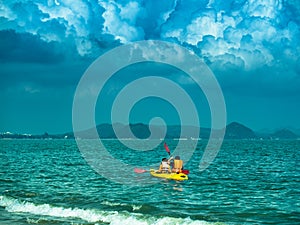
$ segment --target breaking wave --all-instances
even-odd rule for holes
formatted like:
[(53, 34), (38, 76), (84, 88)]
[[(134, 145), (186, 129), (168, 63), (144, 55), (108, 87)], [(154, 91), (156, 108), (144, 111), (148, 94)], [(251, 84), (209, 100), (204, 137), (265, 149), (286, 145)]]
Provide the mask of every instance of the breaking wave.
[[(133, 224), (137, 225), (141, 224), (145, 225), (149, 224), (157, 224), (162, 225), (167, 224), (197, 225), (201, 225), (216, 224), (198, 220), (193, 220), (189, 218), (161, 217), (156, 217), (142, 214), (123, 211), (120, 212), (116, 211), (106, 211), (95, 209), (83, 209), (75, 207), (76, 208), (68, 208), (50, 205), (51, 204), (37, 204), (30, 202), (26, 201), (22, 201), (8, 196), (0, 196), (0, 206), (5, 208), (8, 212), (15, 213), (26, 213), (41, 216), (47, 216), (59, 218), (69, 218), (80, 219), (87, 222), (92, 223), (105, 223), (113, 225), (124, 224)], [(114, 203), (103, 202), (108, 205), (114, 205)], [(38, 223), (39, 219), (35, 222)], [(123, 204), (121, 203), (115, 203), (118, 204)]]

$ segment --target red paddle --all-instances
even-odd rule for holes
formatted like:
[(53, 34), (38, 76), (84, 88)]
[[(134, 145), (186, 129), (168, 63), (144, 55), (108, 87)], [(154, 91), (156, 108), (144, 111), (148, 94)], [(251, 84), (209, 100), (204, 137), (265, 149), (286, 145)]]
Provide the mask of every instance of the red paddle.
[(166, 151), (169, 155), (170, 157), (170, 150), (167, 144), (166, 143), (165, 141), (164, 146), (164, 147)]
[(137, 173), (142, 173), (149, 172), (149, 170), (142, 169), (138, 168), (134, 168), (134, 172)]
[[(134, 168), (134, 172), (137, 173), (142, 173), (149, 172), (149, 170), (147, 170), (139, 168)], [(169, 155), (170, 157), (170, 150), (167, 144), (165, 143), (164, 142), (164, 147), (166, 151)], [(185, 175), (189, 174), (189, 170), (182, 170), (182, 173), (187, 174)]]
[[(149, 172), (149, 170), (147, 170), (139, 168), (134, 168), (134, 172), (137, 173), (142, 173)], [(183, 173), (187, 175), (189, 174), (189, 170), (182, 170), (182, 174)]]
[[(165, 141), (164, 143), (164, 147), (166, 151), (169, 155), (170, 157), (170, 150), (167, 144), (166, 143)], [(189, 170), (182, 170), (182, 174), (183, 173), (187, 175), (189, 174)]]
[(187, 175), (189, 174), (189, 170), (184, 169), (183, 168), (181, 172)]

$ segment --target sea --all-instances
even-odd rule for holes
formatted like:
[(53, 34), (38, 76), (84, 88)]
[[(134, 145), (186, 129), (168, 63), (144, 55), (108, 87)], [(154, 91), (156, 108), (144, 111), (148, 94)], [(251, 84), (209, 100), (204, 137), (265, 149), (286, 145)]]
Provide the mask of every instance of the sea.
[[(114, 181), (94, 170), (84, 158), (77, 145), (75, 140), (0, 140), (0, 225), (21, 224), (43, 224), (47, 225), (74, 224), (110, 224), (114, 225), (131, 224), (182, 225), (235, 224), (300, 224), (300, 140), (224, 140), (216, 158), (207, 169), (200, 171), (199, 166), (207, 141), (199, 140), (191, 159), (183, 166), (190, 171), (188, 181), (177, 181), (161, 179), (153, 177), (147, 172), (135, 174), (133, 170), (128, 171), (128, 180), (132, 176), (155, 182), (145, 185), (134, 179), (133, 185), (120, 183)], [(162, 157), (169, 157), (161, 144), (152, 150), (139, 152), (128, 149), (118, 140), (104, 140), (105, 145), (114, 156), (125, 163), (135, 165), (140, 168), (148, 170), (151, 163), (159, 162)], [(176, 144), (176, 140), (166, 140), (172, 152)], [(120, 171), (116, 168), (107, 173), (116, 175)], [(147, 145), (147, 139), (138, 143)]]

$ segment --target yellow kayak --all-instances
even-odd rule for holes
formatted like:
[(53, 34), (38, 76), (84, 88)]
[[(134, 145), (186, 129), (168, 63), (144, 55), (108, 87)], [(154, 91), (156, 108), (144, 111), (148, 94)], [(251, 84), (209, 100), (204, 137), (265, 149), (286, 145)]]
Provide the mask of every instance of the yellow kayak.
[(181, 181), (184, 180), (188, 180), (188, 176), (186, 174), (182, 173), (157, 173), (154, 169), (150, 169), (150, 174), (153, 176), (158, 178), (169, 179)]

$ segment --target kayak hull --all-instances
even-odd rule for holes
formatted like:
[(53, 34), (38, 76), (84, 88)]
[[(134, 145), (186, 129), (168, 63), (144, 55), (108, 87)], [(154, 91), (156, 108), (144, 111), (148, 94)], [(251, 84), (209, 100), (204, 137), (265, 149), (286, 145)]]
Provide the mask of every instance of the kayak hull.
[(154, 169), (150, 169), (150, 174), (155, 177), (165, 179), (177, 180), (179, 181), (188, 180), (188, 176), (186, 174), (182, 173), (157, 173)]

